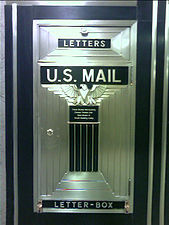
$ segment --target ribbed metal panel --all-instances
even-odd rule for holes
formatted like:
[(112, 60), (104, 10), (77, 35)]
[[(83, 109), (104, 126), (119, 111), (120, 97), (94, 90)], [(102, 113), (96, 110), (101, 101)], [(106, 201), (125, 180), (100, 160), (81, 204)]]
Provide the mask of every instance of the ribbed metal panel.
[(70, 171), (74, 171), (74, 125), (72, 124), (70, 125), (69, 126), (69, 149), (70, 153), (69, 156), (69, 169)]
[(117, 90), (116, 93), (110, 97), (103, 100), (101, 105), (100, 120), (101, 121), (100, 128), (100, 168), (105, 178), (109, 183), (115, 195), (119, 195), (124, 196), (128, 195), (127, 190), (128, 192), (129, 169), (130, 161), (131, 158), (130, 155), (131, 154), (130, 150), (130, 132), (131, 128), (130, 119), (130, 107), (131, 107), (129, 99), (129, 91), (126, 89)]
[(88, 125), (87, 130), (88, 128), (88, 134), (87, 149), (87, 171), (92, 171), (92, 140), (93, 142), (92, 137), (92, 125)]
[(98, 129), (99, 129), (98, 125), (94, 125), (90, 124), (91, 125), (85, 124), (82, 125), (78, 124), (70, 124), (69, 127), (69, 155), (69, 163), (70, 161), (69, 170), (72, 171), (89, 171), (87, 172), (94, 171), (98, 171)]
[[(51, 92), (44, 88), (39, 89), (41, 93), (40, 106), (40, 113), (39, 118), (41, 126), (38, 128), (41, 130), (41, 134), (39, 137), (39, 147), (41, 150), (41, 166), (40, 164), (41, 172), (41, 194), (48, 194), (52, 193), (55, 189), (56, 185), (68, 169), (68, 138), (67, 115), (67, 104), (65, 99), (55, 95)], [(54, 130), (53, 131), (53, 135), (49, 136), (46, 131), (50, 129)]]
[(82, 146), (81, 144), (82, 148), (82, 165), (81, 163), (82, 167), (82, 171), (86, 171), (86, 145), (87, 147), (86, 142), (86, 125), (82, 125)]
[(76, 171), (80, 171), (80, 125), (78, 124), (76, 125), (75, 126), (75, 133), (76, 131), (75, 138), (75, 142), (76, 156), (75, 165), (76, 165), (75, 169)]
[(93, 157), (93, 171), (96, 171), (94, 172), (98, 171), (98, 133), (99, 125), (94, 125), (94, 142)]

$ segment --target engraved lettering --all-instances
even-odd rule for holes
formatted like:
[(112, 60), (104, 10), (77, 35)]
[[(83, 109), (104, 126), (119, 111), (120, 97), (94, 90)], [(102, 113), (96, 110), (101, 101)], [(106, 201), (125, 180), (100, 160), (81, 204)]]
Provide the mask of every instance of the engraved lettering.
[(106, 77), (105, 79), (104, 71), (101, 69), (99, 69), (98, 74), (96, 79), (96, 83), (97, 82), (101, 81), (106, 82)]
[(80, 45), (80, 40), (76, 40), (77, 46), (78, 48)]
[(85, 81), (90, 82), (94, 82), (94, 69), (90, 69), (90, 71), (88, 75), (87, 69), (83, 69), (83, 82), (87, 82)]
[(116, 80), (115, 74), (116, 76), (115, 71), (115, 69), (112, 70), (113, 78), (113, 82), (121, 83), (121, 80)]
[(64, 208), (64, 202), (60, 202), (60, 208)]
[(76, 202), (72, 202), (73, 206), (74, 209), (76, 206)]
[(95, 40), (94, 43), (94, 47), (99, 47), (99, 41)]
[(75, 48), (81, 48), (79, 47), (84, 48), (110, 48), (110, 43), (111, 39), (59, 39), (58, 46), (58, 48), (63, 47), (70, 48), (68, 47)]
[(70, 69), (65, 69), (63, 72), (63, 74), (67, 76), (69, 78), (64, 78), (62, 79), (66, 82), (71, 82), (72, 80), (72, 75), (70, 73), (73, 71)]
[(107, 208), (107, 202), (102, 202), (102, 208)]
[(101, 42), (101, 47), (105, 47), (105, 41), (103, 39)]
[(82, 208), (82, 202), (78, 202), (78, 208)]
[[(103, 209), (113, 209), (113, 201), (81, 201), (66, 201), (62, 200), (58, 201), (54, 200), (48, 200), (46, 201), (48, 202), (46, 205), (44, 200), (43, 202), (43, 207), (46, 208), (55, 208), (66, 209), (64, 208), (71, 209)], [(123, 206), (120, 207), (123, 208)]]
[(96, 208), (100, 208), (101, 204), (100, 206), (100, 202), (96, 202)]
[(108, 69), (108, 82), (111, 82), (111, 69)]
[(93, 41), (91, 39), (89, 42), (88, 40), (88, 45), (89, 47), (93, 47)]
[(109, 202), (108, 205), (109, 203), (108, 208), (114, 209), (113, 208), (113, 202)]
[(53, 83), (54, 82), (57, 80), (57, 69), (54, 69), (54, 76), (55, 77), (51, 78), (50, 73), (50, 69), (47, 69), (47, 79), (48, 81)]
[(84, 48), (86, 45), (87, 40), (82, 40)]
[(64, 47), (68, 47), (67, 40), (64, 40)]
[(74, 40), (70, 40), (70, 46), (73, 47), (74, 47)]
[(70, 206), (70, 202), (66, 202), (67, 206), (68, 209)]
[(84, 208), (88, 208), (88, 202), (84, 202)]

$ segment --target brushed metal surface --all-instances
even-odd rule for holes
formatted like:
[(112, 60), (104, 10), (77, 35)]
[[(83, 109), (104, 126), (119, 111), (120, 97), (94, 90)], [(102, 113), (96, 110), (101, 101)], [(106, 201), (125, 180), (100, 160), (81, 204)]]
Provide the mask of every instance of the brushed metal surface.
[(135, 20), (93, 20), (75, 20), (69, 19), (71, 20), (65, 19), (60, 19), (52, 20), (54, 19), (50, 19), (46, 20), (35, 20), (38, 25), (43, 27), (60, 26), (68, 27), (70, 26), (74, 27), (79, 26), (83, 27), (86, 26), (93, 26), (97, 27), (98, 26), (105, 27), (109, 26), (110, 27), (131, 27), (135, 22)]
[[(53, 51), (52, 48), (58, 48), (54, 40), (50, 47), (48, 46), (53, 39), (54, 30), (60, 30), (62, 38), (63, 31), (60, 27), (56, 27), (58, 22), (58, 26), (63, 26), (66, 21), (38, 21), (34, 21), (34, 28), (36, 31), (34, 37), (34, 43), (37, 43), (39, 36), (43, 36), (40, 40), (39, 45), (35, 46), (34, 53), (37, 56), (34, 60), (34, 73), (35, 85), (34, 92), (35, 98), (34, 107), (34, 129), (35, 133), (34, 176), (34, 183), (35, 187), (34, 196), (34, 210), (39, 199), (77, 199), (81, 200), (85, 199), (99, 199), (108, 200), (112, 199), (129, 200), (131, 205), (130, 214), (133, 210), (134, 172), (134, 141), (135, 119), (135, 90), (136, 84), (135, 80), (136, 60), (136, 29), (138, 25), (134, 24), (130, 27), (131, 20), (124, 23), (129, 25), (125, 28), (119, 27), (113, 27), (114, 22), (108, 21), (70, 21), (69, 26), (73, 26), (74, 30), (79, 32), (79, 26), (83, 24), (92, 25), (93, 22), (97, 26), (91, 29), (90, 39), (95, 34), (102, 38), (109, 34), (109, 29), (115, 31), (115, 43), (120, 42), (120, 49), (117, 44), (116, 49), (108, 51), (99, 51), (81, 50), (75, 51), (59, 50)], [(100, 112), (99, 151), (99, 172), (69, 172), (68, 133), (68, 106), (65, 98), (59, 96), (54, 93), (54, 86), (46, 85), (40, 86), (40, 73), (39, 69), (41, 65), (72, 65), (117, 66), (129, 66), (129, 80), (131, 80), (131, 73), (133, 73), (132, 80), (132, 85), (120, 86), (109, 86), (106, 91), (105, 95), (100, 99)], [(48, 136), (46, 132), (49, 128), (55, 132), (52, 136)], [(113, 209), (112, 212), (122, 213), (124, 210)], [(79, 212), (78, 209), (74, 211), (65, 209), (64, 212)], [(45, 212), (53, 212), (53, 209), (44, 209)], [(130, 193), (128, 182), (130, 178)], [(73, 182), (78, 179), (80, 182)], [(76, 163), (76, 153), (74, 160)], [(61, 212), (56, 209), (55, 212)], [(71, 28), (68, 27), (69, 33)], [(106, 26), (103, 28), (99, 26)], [(45, 46), (46, 41), (48, 45)], [(92, 151), (92, 158), (94, 153)], [(74, 149), (76, 151), (76, 145)]]
[(130, 118), (130, 100), (129, 96), (128, 89), (123, 89), (118, 91), (112, 96), (108, 98), (103, 100), (100, 107), (101, 112), (100, 135), (100, 152), (101, 168), (100, 168), (104, 175), (106, 180), (109, 182), (113, 191), (116, 195), (127, 195), (127, 190), (128, 180), (130, 176), (129, 173), (129, 167), (130, 163), (129, 159), (130, 149), (131, 148), (129, 140), (130, 140), (130, 121), (127, 119)]
[[(73, 200), (77, 200), (81, 199), (88, 200), (112, 200), (113, 198), (112, 192), (110, 187), (109, 185), (104, 178), (104, 176), (99, 172), (67, 172), (63, 177), (56, 187), (56, 189), (49, 198), (48, 196), (47, 199), (54, 199)], [(47, 197), (43, 197), (44, 200)]]
[[(43, 201), (44, 200), (63, 200), (69, 201), (74, 200), (72, 201), (80, 200), (85, 199), (83, 200), (106, 201), (106, 200), (113, 201), (124, 201), (128, 200), (128, 196), (115, 196), (112, 192), (111, 188), (104, 178), (103, 174), (100, 172), (69, 172), (64, 175), (62, 179), (57, 186), (55, 191), (50, 195), (46, 196), (45, 195), (41, 196)], [(63, 209), (63, 211), (56, 208), (54, 209), (55, 208), (48, 209), (50, 208), (46, 208), (42, 210), (44, 211), (42, 212), (71, 212), (90, 213), (90, 210), (82, 209), (81, 210), (75, 209)], [(118, 209), (114, 210), (99, 210), (100, 213), (114, 211), (118, 213), (124, 213), (123, 209), (119, 210)], [(92, 210), (92, 212), (99, 212), (96, 210)]]
[[(111, 48), (105, 49), (100, 49), (95, 48), (87, 49), (78, 49), (70, 48), (72, 49), (66, 48), (59, 48), (57, 43), (56, 45), (56, 49), (48, 54), (47, 53), (45, 58), (41, 57), (40, 61), (41, 60), (54, 61), (56, 60), (56, 56), (74, 56), (78, 57), (87, 56), (107, 56), (112, 57), (116, 56), (121, 59), (121, 58), (124, 59), (129, 60), (130, 29), (129, 28), (119, 27), (120, 28), (114, 27), (98, 27), (91, 27), (85, 26), (85, 28), (88, 32), (88, 35), (84, 38), (86, 39), (110, 39), (111, 41)], [(56, 40), (60, 38), (65, 39), (84, 39), (81, 33), (81, 27), (59, 27), (57, 26), (49, 27), (42, 26), (40, 27), (42, 38), (43, 39), (47, 37), (46, 35), (48, 34)], [(47, 49), (44, 43), (48, 43), (48, 40), (42, 40), (40, 47), (40, 49)]]
[[(41, 165), (40, 169), (41, 173), (41, 194), (50, 194), (54, 189), (57, 183), (68, 169), (67, 165), (68, 159), (68, 141), (67, 116), (67, 106), (64, 98), (57, 97), (53, 93), (41, 88), (41, 93), (40, 106), (41, 104), (40, 113), (40, 118), (39, 116), (40, 122), (41, 136), (40, 140), (41, 156)], [(46, 131), (50, 128), (53, 129), (55, 133), (51, 136), (48, 136)]]

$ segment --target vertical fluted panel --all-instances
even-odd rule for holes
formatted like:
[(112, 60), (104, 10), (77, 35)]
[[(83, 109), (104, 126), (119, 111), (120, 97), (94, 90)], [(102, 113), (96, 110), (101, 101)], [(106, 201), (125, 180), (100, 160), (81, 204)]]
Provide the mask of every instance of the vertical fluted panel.
[(87, 171), (92, 171), (92, 125), (88, 125), (88, 134), (87, 149)]
[(82, 149), (81, 164), (82, 165), (81, 168), (82, 171), (86, 171), (86, 145), (87, 147), (86, 142), (86, 125), (82, 125), (82, 146), (81, 144)]
[(69, 155), (69, 169), (70, 171), (74, 171), (74, 126), (75, 125), (71, 124), (69, 126), (69, 152), (70, 150)]
[(95, 124), (97, 125), (94, 125), (94, 141), (93, 139), (94, 143), (93, 158), (93, 171), (96, 171), (94, 172), (98, 171), (98, 133), (99, 125)]
[(76, 171), (80, 171), (80, 126), (81, 125), (77, 124), (74, 126), (76, 127), (75, 130), (76, 135), (75, 138), (76, 154), (76, 159), (75, 163), (76, 167)]
[(110, 185), (115, 195), (127, 195), (128, 187), (128, 180), (130, 177), (130, 170), (134, 169), (129, 167), (132, 163), (133, 157), (131, 150), (131, 120), (135, 119), (131, 117), (130, 90), (126, 89), (121, 89), (116, 91), (116, 93), (108, 98), (103, 99), (100, 108), (100, 139), (99, 168)]

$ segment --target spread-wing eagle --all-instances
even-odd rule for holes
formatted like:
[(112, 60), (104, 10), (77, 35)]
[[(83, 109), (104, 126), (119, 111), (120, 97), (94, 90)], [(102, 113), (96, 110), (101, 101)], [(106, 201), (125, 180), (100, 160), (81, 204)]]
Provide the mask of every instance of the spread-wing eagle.
[(106, 89), (106, 85), (93, 85), (90, 90), (86, 84), (80, 84), (79, 88), (78, 89), (77, 85), (71, 84), (73, 85), (61, 85), (61, 89), (64, 94), (67, 98), (69, 103), (72, 103), (76, 105), (89, 105), (96, 104), (96, 100), (101, 97), (104, 93)]

